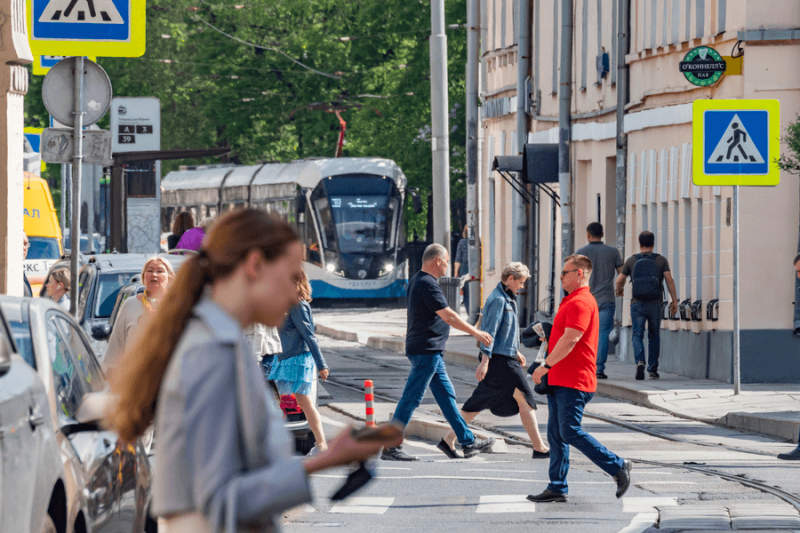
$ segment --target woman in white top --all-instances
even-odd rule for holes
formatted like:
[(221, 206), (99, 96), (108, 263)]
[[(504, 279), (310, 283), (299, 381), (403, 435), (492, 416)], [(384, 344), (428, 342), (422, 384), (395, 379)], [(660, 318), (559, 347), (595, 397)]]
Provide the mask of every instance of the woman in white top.
[(155, 256), (147, 260), (143, 267), (141, 277), (146, 290), (134, 298), (128, 298), (121, 306), (113, 328), (103, 360), (104, 370), (108, 373), (114, 369), (119, 363), (119, 359), (143, 322), (157, 307), (165, 295), (170, 282), (175, 276), (172, 266), (167, 260), (161, 257)]

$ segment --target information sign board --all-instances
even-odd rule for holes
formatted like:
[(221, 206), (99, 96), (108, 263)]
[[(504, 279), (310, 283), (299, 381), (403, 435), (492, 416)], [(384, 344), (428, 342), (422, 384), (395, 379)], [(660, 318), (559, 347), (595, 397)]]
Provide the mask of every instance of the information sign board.
[(153, 97), (117, 97), (112, 99), (111, 108), (110, 127), (113, 137), (113, 152), (156, 151), (161, 150), (160, 135), (160, 112), (161, 108), (160, 99)]

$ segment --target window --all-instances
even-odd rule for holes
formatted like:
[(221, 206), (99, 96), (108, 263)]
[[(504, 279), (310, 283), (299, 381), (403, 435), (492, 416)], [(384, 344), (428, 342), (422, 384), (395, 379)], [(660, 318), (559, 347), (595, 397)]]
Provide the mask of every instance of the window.
[(58, 259), (61, 255), (59, 247), (58, 240), (54, 238), (36, 237), (29, 236), (30, 247), (26, 259), (30, 260), (37, 259)]
[(36, 369), (35, 359), (29, 322), (25, 321), (15, 321), (9, 320), (10, 328), (19, 352), (23, 358), (32, 368)]
[(489, 180), (489, 270), (494, 270), (495, 266), (495, 190), (495, 180)]
[(51, 312), (48, 316), (46, 326), (48, 345), (48, 351), (53, 374), (57, 408), (60, 416), (64, 416), (69, 419), (73, 419), (85, 393), (101, 391), (105, 384), (104, 377), (91, 351), (86, 345), (79, 332), (68, 320), (57, 313)]
[(95, 298), (95, 318), (108, 318), (112, 313), (119, 291), (124, 285), (128, 284), (134, 275), (140, 274), (140, 271), (125, 272), (110, 274), (101, 274), (97, 286), (97, 294)]
[(87, 303), (91, 289), (92, 281), (96, 271), (91, 267), (87, 267), (80, 272), (79, 279), (79, 292), (78, 311), (78, 315), (81, 319), (85, 318), (85, 312)]

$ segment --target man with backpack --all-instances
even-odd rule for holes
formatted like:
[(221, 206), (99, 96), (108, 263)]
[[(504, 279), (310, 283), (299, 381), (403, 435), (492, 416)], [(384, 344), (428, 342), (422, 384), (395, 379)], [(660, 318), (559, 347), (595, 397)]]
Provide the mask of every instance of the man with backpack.
[(644, 231), (639, 236), (640, 253), (634, 255), (627, 259), (616, 281), (616, 296), (623, 296), (625, 279), (630, 275), (632, 285), (631, 316), (633, 331), (632, 341), (637, 368), (635, 380), (643, 380), (645, 369), (644, 342), (643, 343), (645, 323), (648, 329), (648, 370), (650, 379), (659, 379), (658, 366), (660, 347), (660, 324), (663, 312), (663, 284), (665, 280), (671, 297), (670, 310), (672, 314), (677, 313), (678, 302), (675, 284), (666, 257), (654, 253), (655, 236), (652, 232)]

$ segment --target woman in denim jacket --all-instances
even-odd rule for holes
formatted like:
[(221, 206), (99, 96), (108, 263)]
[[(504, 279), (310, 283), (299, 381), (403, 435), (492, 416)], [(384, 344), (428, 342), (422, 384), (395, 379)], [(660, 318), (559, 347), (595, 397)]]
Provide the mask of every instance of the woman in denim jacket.
[(329, 374), (329, 369), (322, 354), (314, 332), (315, 328), (310, 305), (311, 297), (311, 288), (307, 276), (302, 272), (302, 277), (297, 283), (297, 292), (300, 302), (290, 310), (279, 333), (283, 351), (276, 356), (268, 379), (274, 381), (281, 395), (295, 395), (297, 403), (305, 414), (316, 440), (316, 444), (310, 455), (326, 450), (327, 446), (320, 416), (315, 404), (314, 384), (316, 368), (321, 379), (326, 380)]
[[(508, 417), (518, 414), (534, 448), (533, 458), (549, 457), (549, 451), (540, 434), (535, 414), (536, 405), (528, 376), (523, 367), (527, 361), (519, 351), (519, 323), (515, 296), (530, 276), (529, 270), (523, 263), (511, 262), (503, 269), (500, 283), (489, 295), (484, 305), (480, 329), (493, 337), (492, 345), (481, 345), (481, 361), (476, 371), (478, 386), (461, 409), (462, 416), (468, 424), (483, 410), (489, 409), (495, 416)], [(451, 431), (438, 446), (449, 455), (447, 448), (454, 454), (455, 434)]]

